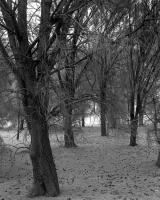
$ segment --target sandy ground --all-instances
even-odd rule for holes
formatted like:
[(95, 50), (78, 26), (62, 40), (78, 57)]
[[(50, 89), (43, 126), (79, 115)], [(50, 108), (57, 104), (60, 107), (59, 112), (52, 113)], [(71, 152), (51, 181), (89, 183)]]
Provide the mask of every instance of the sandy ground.
[[(57, 167), (61, 192), (60, 196), (55, 198), (41, 197), (35, 198), (35, 200), (41, 199), (70, 200), (150, 200), (156, 200), (160, 199), (160, 170), (155, 166), (158, 150), (157, 146), (151, 149), (145, 144), (144, 135), (140, 135), (138, 141), (139, 145), (135, 147), (128, 146), (129, 140), (129, 135), (122, 130), (112, 131), (109, 138), (99, 136), (101, 132), (96, 128), (85, 128), (84, 132), (75, 137), (78, 144), (78, 148), (70, 149), (65, 149), (62, 144), (62, 140), (63, 136), (59, 134), (58, 137), (61, 142), (57, 142), (55, 135), (51, 136), (52, 147)], [(26, 194), (32, 183), (32, 169), (27, 149), (21, 149), (15, 154), (16, 149), (12, 146), (12, 151), (10, 150), (11, 146), (8, 148), (1, 148), (0, 157), (1, 161), (0, 168), (0, 200), (27, 200)], [(0, 132), (6, 143), (13, 145), (18, 144), (14, 137), (15, 132)], [(28, 145), (21, 140), (19, 146)]]

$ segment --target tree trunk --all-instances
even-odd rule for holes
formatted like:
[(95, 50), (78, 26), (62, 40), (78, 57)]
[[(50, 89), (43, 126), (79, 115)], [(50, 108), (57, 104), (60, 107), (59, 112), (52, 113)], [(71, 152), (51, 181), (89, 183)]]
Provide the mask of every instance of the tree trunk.
[(142, 103), (140, 100), (139, 104), (140, 102), (139, 109), (139, 126), (143, 126), (144, 124), (144, 107), (145, 103)]
[(20, 112), (18, 112), (18, 121), (17, 134), (17, 140), (19, 140), (20, 134)]
[(18, 117), (18, 125), (17, 136), (17, 140), (19, 140), (20, 132), (24, 130), (24, 119), (20, 119), (19, 115)]
[[(130, 146), (135, 146), (137, 145), (136, 140), (137, 133), (138, 123), (138, 116), (135, 112), (135, 102), (134, 93), (131, 94), (130, 105), (130, 129), (131, 133), (130, 138)], [(137, 106), (136, 109), (138, 108)], [(136, 111), (138, 112), (137, 109)]]
[(100, 99), (100, 114), (101, 128), (101, 136), (108, 136), (108, 133), (106, 127), (106, 95), (104, 90), (102, 89), (101, 88)]
[(82, 127), (85, 127), (85, 116), (83, 114), (81, 119), (82, 121)]
[(41, 116), (39, 110), (33, 108), (33, 114), (28, 117), (27, 120), (28, 127), (31, 135), (31, 140), (30, 155), (32, 163), (33, 169), (33, 180), (34, 178), (33, 186), (28, 196), (31, 197), (39, 196), (41, 195), (56, 196), (59, 194), (59, 187), (57, 174), (55, 165), (54, 161), (50, 144), (49, 137), (47, 122), (44, 116)]
[(108, 118), (109, 123), (109, 127), (113, 129), (115, 129), (117, 126), (117, 121), (116, 117), (115, 117), (112, 109), (109, 111), (111, 112)]
[(73, 147), (77, 147), (76, 146), (74, 139), (74, 136), (72, 128), (72, 106), (67, 100), (65, 103), (64, 123), (64, 135), (65, 147), (69, 148)]
[[(33, 186), (28, 195), (29, 197), (42, 196), (40, 195), (57, 196), (59, 193), (59, 186), (57, 174), (55, 165), (50, 144), (47, 120), (47, 112), (48, 108), (49, 96), (48, 91), (42, 84), (47, 84), (45, 81), (40, 84), (42, 85), (37, 84), (37, 82), (32, 80), (26, 72), (25, 81), (20, 81), (20, 86), (22, 93), (22, 101), (24, 109), (25, 114), (25, 118), (29, 132), (31, 136), (30, 157), (32, 162), (33, 172)], [(40, 85), (40, 88), (36, 87)]]
[(142, 110), (139, 114), (139, 126), (143, 126), (144, 124), (143, 120), (144, 118), (144, 114)]
[(156, 163), (157, 167), (159, 167), (160, 169), (160, 152), (159, 150), (157, 161)]
[(130, 146), (136, 146), (137, 145), (136, 140), (137, 133), (138, 123), (138, 119), (136, 116), (135, 118), (131, 120), (130, 124), (131, 130), (130, 142)]
[(72, 114), (73, 108), (72, 101), (74, 98), (75, 93), (74, 76), (74, 65), (72, 68), (70, 65), (73, 61), (75, 57), (74, 56), (74, 52), (72, 55), (72, 52), (69, 58), (66, 58), (65, 76), (65, 87), (64, 91), (65, 95), (64, 108), (64, 135), (65, 147), (69, 148), (73, 147), (77, 147), (76, 146), (74, 139), (74, 136), (72, 128)]

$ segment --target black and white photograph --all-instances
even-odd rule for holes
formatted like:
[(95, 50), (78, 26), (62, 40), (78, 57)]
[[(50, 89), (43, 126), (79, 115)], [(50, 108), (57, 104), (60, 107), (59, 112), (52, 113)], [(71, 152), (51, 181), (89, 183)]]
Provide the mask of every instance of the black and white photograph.
[(160, 0), (0, 0), (0, 200), (132, 200), (160, 200)]

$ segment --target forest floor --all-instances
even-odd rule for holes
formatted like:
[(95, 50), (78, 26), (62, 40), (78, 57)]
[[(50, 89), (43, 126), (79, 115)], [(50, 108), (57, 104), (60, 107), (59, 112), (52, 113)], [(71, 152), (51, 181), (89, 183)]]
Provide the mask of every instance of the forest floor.
[[(156, 200), (160, 199), (160, 169), (157, 168), (155, 164), (158, 152), (158, 147), (148, 144), (145, 139), (145, 135), (140, 133), (138, 139), (138, 146), (134, 147), (129, 147), (129, 134), (124, 130), (112, 130), (109, 137), (101, 137), (99, 128), (90, 128), (84, 128), (84, 131), (76, 135), (77, 148), (67, 149), (63, 147), (63, 135), (58, 133), (57, 137), (53, 134), (50, 137), (58, 173), (61, 192), (60, 196), (55, 198), (43, 197), (34, 198), (37, 200), (48, 200), (52, 199), (57, 200), (150, 200)], [(23, 148), (19, 149), (15, 155), (16, 149), (14, 146), (18, 143), (13, 136), (16, 134), (12, 131), (7, 132), (1, 131), (0, 134), (10, 146), (1, 147), (0, 154), (0, 200), (28, 200), (26, 194), (32, 183), (32, 169), (27, 149)], [(21, 139), (19, 146), (25, 145)], [(59, 141), (56, 141), (58, 136)]]

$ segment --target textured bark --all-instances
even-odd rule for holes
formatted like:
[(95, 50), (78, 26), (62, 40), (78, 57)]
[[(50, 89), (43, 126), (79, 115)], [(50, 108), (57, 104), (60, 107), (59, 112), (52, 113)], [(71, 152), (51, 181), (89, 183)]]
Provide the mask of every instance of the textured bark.
[(139, 126), (143, 126), (144, 124), (144, 107), (145, 103), (141, 103), (143, 102), (139, 99), (139, 120), (138, 118), (139, 122)]
[(112, 112), (109, 116), (109, 120), (108, 118), (109, 123), (109, 127), (115, 129), (117, 126), (117, 120), (114, 115), (113, 112), (114, 111), (110, 111)]
[(107, 136), (106, 123), (106, 114), (104, 110), (103, 111), (103, 107), (101, 104), (101, 114), (100, 112), (101, 116), (101, 136)]
[[(74, 78), (74, 66), (73, 68), (69, 67), (71, 65), (69, 65), (71, 61), (67, 61), (69, 60), (67, 58), (66, 61), (67, 66), (65, 68), (65, 87), (64, 91), (66, 95), (65, 96), (66, 100), (64, 102), (64, 133), (65, 131), (64, 135), (65, 147), (69, 148), (70, 147), (76, 147), (75, 141), (74, 140), (74, 136), (72, 128), (72, 116), (73, 108), (72, 101), (74, 98), (75, 93)], [(74, 55), (73, 58), (74, 60)]]
[[(27, 105), (26, 111), (29, 111), (26, 121), (27, 121), (28, 128), (30, 132), (31, 138), (30, 156), (31, 158), (33, 169), (33, 186), (28, 195), (30, 197), (41, 196), (39, 195), (57, 196), (59, 193), (59, 187), (57, 174), (55, 165), (52, 153), (50, 144), (49, 139), (48, 129), (47, 122), (44, 115), (40, 112), (41, 108), (37, 105), (37, 106), (33, 108), (33, 103), (29, 108)], [(32, 110), (32, 115), (30, 112), (31, 108)]]
[(64, 122), (64, 135), (65, 147), (69, 148), (72, 147), (76, 147), (75, 141), (74, 140), (74, 136), (72, 128), (72, 105), (68, 103), (68, 100), (65, 104)]
[[(41, 82), (35, 80), (35, 73), (31, 74), (26, 71), (23, 77), (18, 79), (20, 88), (22, 92), (22, 103), (24, 108), (25, 116), (25, 120), (27, 124), (29, 132), (31, 136), (30, 157), (32, 162), (33, 170), (33, 186), (28, 195), (30, 197), (41, 196), (39, 195), (57, 196), (59, 193), (59, 187), (57, 174), (55, 165), (50, 144), (49, 137), (48, 126), (46, 116), (47, 118), (47, 114), (49, 98), (48, 87), (47, 88), (48, 81), (41, 78)], [(34, 63), (31, 63), (31, 67), (32, 65)]]
[(137, 145), (136, 141), (137, 133), (138, 124), (138, 120), (139, 119), (135, 118), (131, 120), (130, 125), (131, 131), (130, 142), (130, 146), (136, 146)]
[(107, 130), (106, 127), (106, 95), (104, 90), (106, 89), (102, 88), (101, 87), (100, 96), (100, 113), (101, 127), (101, 136), (108, 136)]
[(144, 115), (143, 111), (139, 113), (139, 126), (143, 126), (144, 124), (143, 120), (144, 122)]

